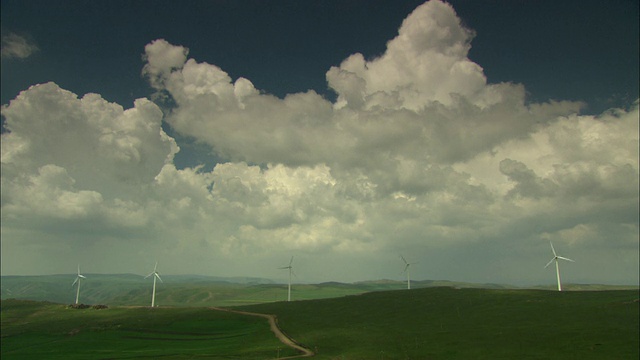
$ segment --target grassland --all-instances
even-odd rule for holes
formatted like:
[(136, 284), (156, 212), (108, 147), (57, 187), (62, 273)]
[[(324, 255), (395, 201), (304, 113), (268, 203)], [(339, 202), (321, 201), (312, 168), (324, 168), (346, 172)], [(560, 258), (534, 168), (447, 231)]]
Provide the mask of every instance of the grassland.
[[(593, 291), (563, 291), (434, 287), (420, 289), (372, 292), (325, 299), (233, 306), (238, 310), (277, 315), (280, 328), (298, 342), (316, 352), (318, 359), (639, 359), (639, 290)], [(105, 310), (72, 310), (63, 305), (17, 300), (2, 300), (2, 359), (108, 359), (154, 358), (171, 359), (194, 358), (219, 359), (266, 359), (295, 354), (276, 340), (265, 319), (245, 316), (198, 307), (133, 308), (112, 306)], [(353, 290), (348, 286), (333, 283), (298, 289), (297, 297), (325, 295), (343, 295)], [(275, 285), (251, 286), (257, 295), (270, 290), (280, 298), (283, 289)], [(230, 301), (235, 304), (246, 302)]]
[(64, 305), (20, 300), (3, 300), (1, 304), (1, 347), (0, 354), (2, 359), (184, 359), (266, 359), (297, 354), (294, 350), (287, 348), (276, 339), (264, 319), (211, 310), (206, 308), (111, 308), (99, 310), (91, 309), (71, 309)]
[(406, 291), (378, 292), (333, 299), (243, 306), (243, 310), (276, 314), (283, 330), (300, 343), (317, 352), (317, 359), (637, 359), (639, 355), (639, 307), (637, 290), (619, 291), (560, 292), (539, 290), (507, 290), (429, 288)]

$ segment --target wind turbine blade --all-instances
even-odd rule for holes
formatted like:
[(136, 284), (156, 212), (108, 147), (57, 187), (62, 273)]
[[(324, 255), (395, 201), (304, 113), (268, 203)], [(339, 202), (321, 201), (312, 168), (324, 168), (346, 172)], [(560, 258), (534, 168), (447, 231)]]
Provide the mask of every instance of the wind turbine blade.
[(78, 278), (77, 276), (72, 284), (72, 288), (78, 281)]
[(552, 253), (553, 251), (554, 256), (557, 256), (557, 254), (553, 246), (552, 242), (550, 242), (551, 247), (552, 249)]
[(162, 283), (163, 281), (157, 272), (156, 274), (155, 272), (155, 275)]
[(86, 278), (84, 275), (79, 274), (78, 277), (83, 278), (83, 279)]
[(80, 268), (78, 263), (78, 275), (80, 275)]
[(402, 272), (399, 274), (405, 274), (403, 273), (407, 272), (408, 268), (409, 268), (410, 264), (407, 263), (404, 268)]
[(549, 261), (545, 266), (544, 268), (546, 268), (553, 263), (556, 259), (555, 257)]
[(408, 264), (407, 260), (401, 255), (400, 256), (400, 257), (406, 265), (407, 264)]
[(557, 257), (557, 258), (573, 262), (575, 262), (574, 260), (564, 257), (560, 256)]
[(292, 256), (290, 260), (289, 266), (291, 266), (293, 261), (294, 256)]
[(156, 272), (151, 272), (151, 273), (144, 277), (144, 279), (148, 278), (154, 274)]
[(156, 272), (158, 263), (157, 260), (154, 267), (154, 272)]

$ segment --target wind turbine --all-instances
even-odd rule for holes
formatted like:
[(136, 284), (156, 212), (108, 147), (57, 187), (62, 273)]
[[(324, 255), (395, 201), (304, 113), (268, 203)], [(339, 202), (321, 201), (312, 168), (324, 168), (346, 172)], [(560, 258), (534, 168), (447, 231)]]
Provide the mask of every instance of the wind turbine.
[(280, 269), (288, 269), (289, 271), (288, 292), (288, 300), (286, 301), (291, 301), (291, 283), (293, 270), (292, 269), (293, 255), (288, 266), (279, 268)]
[(416, 263), (409, 263), (401, 254), (400, 257), (403, 261), (405, 263), (405, 267), (402, 273), (401, 274), (406, 272), (407, 276), (407, 289), (410, 289), (410, 273), (409, 269), (410, 265), (414, 264)]
[(557, 276), (558, 291), (562, 291), (560, 275), (558, 260), (558, 259), (567, 260), (565, 261), (575, 262), (574, 260), (564, 257), (557, 255), (557, 254), (551, 242), (550, 243), (554, 257), (549, 261), (545, 267), (546, 268), (550, 265), (555, 261), (556, 270)]
[(157, 260), (153, 271), (145, 277), (145, 279), (153, 275), (153, 285), (152, 298), (151, 307), (153, 307), (155, 306), (155, 302), (156, 282), (156, 278), (163, 282), (157, 271)]
[(86, 277), (80, 273), (80, 269), (78, 264), (78, 271), (77, 276), (74, 281), (72, 285), (72, 288), (76, 283), (78, 284), (75, 302), (75, 304), (78, 304), (79, 299), (80, 285), (80, 281), (81, 279), (85, 279)]

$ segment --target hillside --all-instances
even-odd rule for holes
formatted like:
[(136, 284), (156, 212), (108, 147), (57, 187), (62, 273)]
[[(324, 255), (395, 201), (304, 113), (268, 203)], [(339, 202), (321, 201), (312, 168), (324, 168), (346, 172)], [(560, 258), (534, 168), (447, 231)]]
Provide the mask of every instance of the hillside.
[(274, 337), (265, 319), (202, 308), (183, 308), (111, 307), (104, 309), (70, 309), (66, 305), (22, 300), (1, 300), (1, 339), (0, 356), (3, 360), (20, 359), (58, 359), (62, 360), (85, 359), (189, 359), (193, 358), (258, 360), (295, 355), (297, 351), (287, 348)]
[[(276, 284), (268, 279), (254, 278), (224, 278), (196, 275), (162, 275), (163, 282), (157, 284), (156, 302), (161, 305), (178, 306), (228, 306), (279, 301), (286, 299), (287, 284)], [(140, 275), (128, 274), (86, 274), (87, 279), (82, 281), (80, 298), (80, 302), (90, 304), (129, 305), (145, 306), (150, 302), (152, 282)], [(61, 303), (72, 303), (75, 299), (75, 288), (71, 286), (75, 275), (62, 275), (30, 276), (2, 276), (0, 296), (3, 299), (20, 299)], [(332, 282), (316, 284), (294, 284), (292, 290), (293, 299), (300, 300), (319, 299), (358, 294), (373, 291), (405, 289), (406, 284), (400, 281), (383, 280), (359, 282), (351, 284)], [(434, 286), (442, 286), (446, 283), (431, 281), (414, 281), (412, 285), (416, 288)], [(466, 284), (447, 282), (448, 286), (483, 286), (476, 284)]]
[[(205, 306), (224, 305), (238, 297), (252, 293), (249, 289), (259, 289), (263, 286), (277, 288), (282, 287), (267, 279), (255, 278), (224, 278), (196, 275), (162, 275), (163, 283), (158, 281), (156, 299), (160, 305), (187, 306)], [(89, 304), (134, 305), (145, 306), (150, 302), (152, 281), (139, 275), (129, 274), (86, 274), (87, 279), (82, 281), (80, 298), (80, 302)], [(71, 286), (76, 275), (45, 275), (41, 276), (1, 276), (1, 291), (0, 295), (2, 299), (20, 299), (61, 303), (72, 303), (75, 299), (75, 287)], [(264, 294), (265, 298), (258, 302), (279, 300), (275, 294)]]
[[(374, 292), (328, 299), (270, 303), (233, 307), (238, 310), (277, 315), (280, 328), (301, 344), (315, 352), (318, 359), (637, 359), (639, 355), (639, 295), (638, 290), (561, 292), (537, 290), (434, 288)], [(187, 357), (260, 359), (291, 355), (296, 352), (277, 343), (264, 318), (236, 314), (204, 308), (166, 307), (154, 309), (143, 307), (110, 307), (104, 310), (73, 310), (64, 305), (20, 300), (2, 300), (2, 359), (23, 358), (27, 354), (36, 354), (39, 359), (70, 359), (73, 353), (79, 358), (183, 358)]]
[[(193, 307), (245, 305), (281, 301), (287, 299), (287, 285), (260, 278), (226, 278), (197, 275), (161, 275), (164, 282), (157, 283), (156, 304), (167, 306), (189, 306)], [(97, 304), (143, 306), (150, 305), (152, 281), (139, 275), (129, 274), (86, 274), (87, 279), (82, 282), (79, 302), (87, 304)], [(32, 276), (1, 276), (0, 299), (20, 299), (68, 304), (75, 301), (76, 289), (71, 286), (76, 275), (62, 275)], [(393, 280), (378, 280), (352, 283), (328, 282), (317, 284), (294, 284), (292, 288), (292, 299), (297, 300), (320, 299), (360, 294), (375, 291), (401, 290), (406, 289), (406, 282)], [(412, 281), (412, 289), (436, 287), (499, 289), (514, 288), (506, 285), (465, 283), (442, 280)], [(566, 290), (594, 290), (632, 288), (597, 285), (581, 285), (565, 284)], [(544, 289), (554, 289), (549, 286)]]
[(265, 304), (239, 307), (243, 310), (276, 314), (284, 331), (300, 343), (316, 351), (318, 359), (525, 359), (637, 359), (639, 354), (638, 290), (567, 292), (532, 290), (497, 290), (477, 289), (425, 288), (406, 291), (378, 292), (332, 299)]

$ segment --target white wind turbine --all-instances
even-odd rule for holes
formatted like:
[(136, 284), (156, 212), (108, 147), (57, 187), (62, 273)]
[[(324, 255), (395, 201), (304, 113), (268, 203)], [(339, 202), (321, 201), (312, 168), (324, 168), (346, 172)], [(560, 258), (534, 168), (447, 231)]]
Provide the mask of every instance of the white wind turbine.
[(292, 255), (290, 262), (288, 266), (284, 267), (280, 267), (279, 269), (288, 269), (289, 271), (288, 292), (288, 300), (286, 301), (291, 301), (291, 283), (293, 271), (292, 267), (293, 257)]
[(153, 307), (155, 306), (155, 302), (156, 282), (156, 278), (163, 282), (157, 271), (157, 260), (153, 271), (145, 277), (145, 279), (151, 276), (153, 276), (153, 285), (152, 298), (151, 307)]
[(80, 285), (81, 279), (85, 279), (86, 277), (80, 273), (80, 269), (78, 264), (78, 271), (77, 276), (74, 281), (72, 285), (72, 288), (76, 283), (78, 284), (75, 302), (75, 304), (78, 304), (79, 299)]
[(558, 259), (567, 260), (565, 261), (576, 262), (573, 260), (565, 257), (559, 256), (557, 254), (551, 242), (550, 243), (554, 257), (549, 261), (545, 267), (546, 268), (550, 265), (555, 261), (555, 263), (557, 278), (558, 291), (562, 291), (560, 273), (559, 268)]
[(401, 274), (406, 272), (407, 276), (407, 289), (410, 289), (410, 270), (409, 272), (410, 265), (414, 264), (416, 263), (409, 263), (401, 254), (400, 257), (403, 261), (405, 263), (405, 267), (402, 273)]

